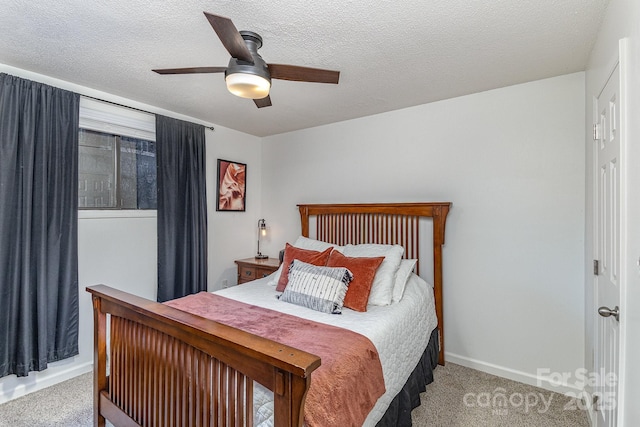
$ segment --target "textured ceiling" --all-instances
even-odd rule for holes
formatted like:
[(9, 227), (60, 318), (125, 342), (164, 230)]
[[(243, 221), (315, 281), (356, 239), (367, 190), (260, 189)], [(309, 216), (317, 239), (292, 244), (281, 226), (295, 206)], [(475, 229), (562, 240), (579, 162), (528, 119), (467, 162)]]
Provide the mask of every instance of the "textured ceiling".
[[(330, 123), (553, 76), (584, 70), (608, 0), (439, 0), (407, 1), (307, 0), (285, 1), (124, 0), (98, 1), (74, 0), (40, 1), (0, 0), (0, 63), (61, 79), (258, 136), (265, 136)], [(274, 80), (271, 93), (272, 107), (257, 109), (252, 101), (233, 96), (226, 90), (223, 74), (162, 76), (149, 71), (154, 68), (205, 66), (226, 66), (230, 57), (201, 12), (205, 11), (230, 17), (238, 29), (255, 31), (265, 39), (260, 53), (267, 62), (341, 70), (340, 85), (293, 82)]]

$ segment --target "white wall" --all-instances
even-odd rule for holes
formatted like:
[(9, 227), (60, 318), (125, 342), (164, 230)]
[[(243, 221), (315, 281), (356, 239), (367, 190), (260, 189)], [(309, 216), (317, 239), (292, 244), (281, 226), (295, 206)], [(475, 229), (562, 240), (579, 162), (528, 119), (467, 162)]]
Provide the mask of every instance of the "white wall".
[[(228, 286), (237, 285), (237, 267), (234, 260), (253, 256), (257, 249), (257, 222), (261, 217), (262, 191), (261, 178), (261, 143), (259, 138), (224, 128), (217, 127), (215, 132), (208, 132), (207, 141), (207, 192), (209, 219), (208, 225), (209, 229), (209, 269), (208, 273), (209, 283), (209, 290), (222, 289), (225, 279)], [(216, 212), (215, 201), (217, 162), (217, 158), (236, 161), (247, 164), (246, 177), (247, 186), (246, 191), (246, 212)]]
[[(32, 372), (28, 377), (18, 378), (13, 375), (0, 379), (0, 403), (40, 389), (91, 370), (93, 358), (93, 318), (90, 295), (84, 290), (88, 286), (101, 283), (144, 297), (155, 300), (157, 288), (157, 224), (155, 211), (130, 212), (80, 211), (79, 216), (78, 231), (79, 285), (79, 355), (63, 361), (49, 364), (49, 368), (41, 372)], [(260, 156), (261, 147), (259, 138), (215, 125), (215, 131), (206, 130), (207, 181), (209, 258), (208, 285), (210, 290), (221, 288), (225, 279), (229, 285), (236, 284), (237, 277), (234, 259), (249, 257), (255, 250), (254, 238), (260, 211), (261, 197), (260, 177), (261, 173)], [(216, 212), (214, 203), (216, 166), (217, 157), (247, 163), (247, 213)], [(163, 110), (66, 82), (0, 64), (0, 71), (74, 91), (79, 93), (165, 115), (196, 122), (202, 122)]]
[[(586, 122), (587, 130), (591, 128), (593, 113), (593, 98), (597, 97), (618, 57), (620, 39), (626, 38), (626, 79), (622, 78), (624, 91), (620, 96), (627, 113), (622, 118), (626, 123), (622, 134), (623, 182), (621, 199), (622, 213), (626, 221), (622, 224), (626, 229), (622, 236), (623, 252), (627, 254), (621, 261), (621, 280), (623, 287), (621, 298), (621, 352), (623, 356), (620, 387), (623, 392), (617, 402), (620, 406), (619, 426), (636, 426), (640, 417), (640, 367), (637, 363), (640, 357), (640, 274), (638, 263), (640, 256), (640, 193), (640, 122), (637, 118), (640, 114), (640, 28), (640, 3), (636, 0), (611, 0), (605, 16), (586, 71)], [(587, 164), (586, 237), (585, 249), (587, 262), (593, 259), (593, 217), (592, 213), (593, 171), (590, 166), (593, 162), (593, 140), (587, 135), (586, 142)], [(585, 282), (586, 300), (585, 306), (587, 323), (585, 344), (588, 369), (593, 370), (594, 321), (596, 308), (592, 276), (588, 275)]]
[(296, 203), (424, 201), (451, 201), (453, 205), (447, 224), (444, 254), (445, 337), (448, 360), (518, 380), (535, 384), (537, 368), (547, 368), (554, 372), (572, 372), (584, 364), (584, 73), (577, 73), (354, 120), (265, 138), (263, 149), (263, 214), (273, 229), (267, 251), (273, 253), (300, 234)]

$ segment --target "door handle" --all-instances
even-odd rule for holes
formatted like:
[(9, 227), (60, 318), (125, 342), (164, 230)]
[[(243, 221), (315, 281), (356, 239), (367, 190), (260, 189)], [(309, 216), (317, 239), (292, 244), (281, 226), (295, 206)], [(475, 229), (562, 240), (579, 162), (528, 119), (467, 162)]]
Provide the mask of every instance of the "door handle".
[(598, 309), (598, 313), (603, 317), (608, 317), (612, 316), (617, 320), (615, 321), (619, 321), (619, 308), (617, 305), (613, 310), (607, 307), (603, 306)]

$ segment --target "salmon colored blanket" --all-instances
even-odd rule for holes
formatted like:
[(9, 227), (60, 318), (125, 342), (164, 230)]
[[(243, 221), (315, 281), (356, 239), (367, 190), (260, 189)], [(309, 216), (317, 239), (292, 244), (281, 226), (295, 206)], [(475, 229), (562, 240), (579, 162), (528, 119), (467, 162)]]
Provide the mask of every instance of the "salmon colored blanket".
[(305, 422), (309, 427), (350, 426), (361, 426), (378, 399), (385, 391), (384, 379), (378, 353), (374, 346), (368, 338), (349, 330), (319, 323), (271, 310), (243, 303), (221, 296), (205, 292), (166, 302), (170, 306), (194, 314), (249, 332), (316, 355), (321, 358), (321, 366), (313, 372), (310, 389), (307, 394), (304, 414)]

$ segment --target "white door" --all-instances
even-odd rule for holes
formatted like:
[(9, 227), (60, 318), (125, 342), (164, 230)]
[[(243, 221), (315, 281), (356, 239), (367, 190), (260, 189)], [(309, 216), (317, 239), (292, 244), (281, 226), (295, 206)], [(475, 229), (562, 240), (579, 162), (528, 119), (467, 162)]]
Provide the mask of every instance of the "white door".
[(618, 316), (618, 308), (620, 304), (620, 183), (620, 106), (619, 97), (620, 77), (618, 64), (613, 72), (597, 100), (597, 120), (594, 137), (596, 166), (595, 205), (596, 230), (594, 254), (597, 261), (597, 273), (594, 277), (596, 307), (591, 315), (596, 316), (595, 325), (595, 370), (596, 385), (594, 392), (597, 427), (612, 427), (617, 425), (617, 404), (620, 330)]

